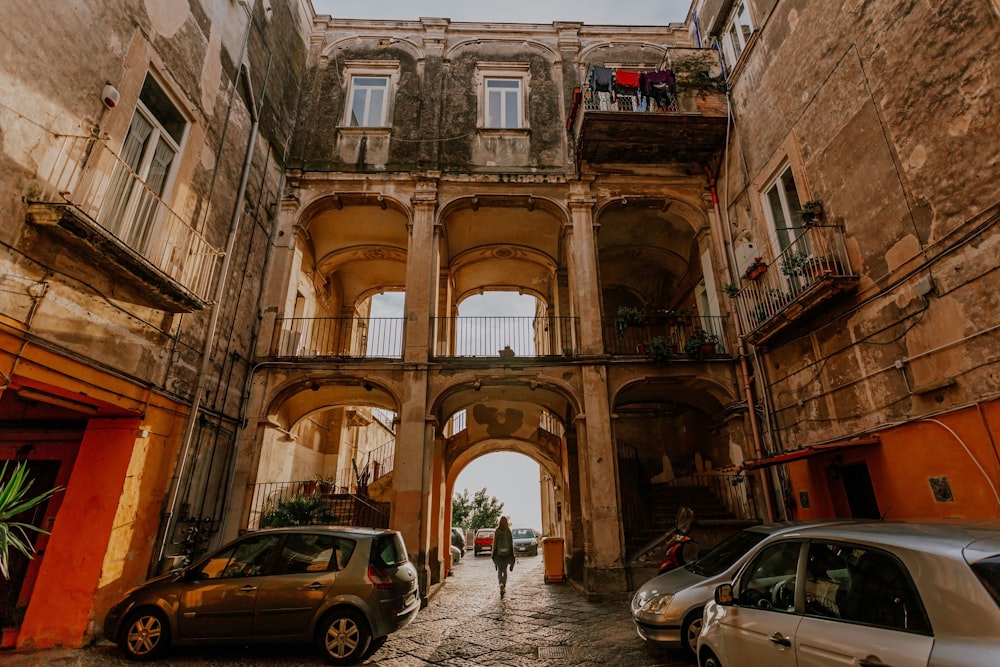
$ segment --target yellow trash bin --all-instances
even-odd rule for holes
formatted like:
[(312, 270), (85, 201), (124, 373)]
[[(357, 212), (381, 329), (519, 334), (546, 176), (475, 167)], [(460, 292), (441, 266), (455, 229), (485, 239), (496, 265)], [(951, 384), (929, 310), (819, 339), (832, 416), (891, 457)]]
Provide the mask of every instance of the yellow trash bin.
[(565, 573), (564, 562), (564, 539), (560, 537), (545, 537), (542, 541), (544, 565), (544, 583), (565, 582), (567, 578)]

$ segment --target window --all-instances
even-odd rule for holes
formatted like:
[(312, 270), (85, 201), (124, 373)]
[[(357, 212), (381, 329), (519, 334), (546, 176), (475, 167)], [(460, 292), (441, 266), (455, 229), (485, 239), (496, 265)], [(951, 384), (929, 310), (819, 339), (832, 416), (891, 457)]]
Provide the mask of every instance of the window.
[(487, 130), (524, 130), (528, 128), (526, 107), (530, 80), (530, 65), (526, 63), (496, 62), (477, 62), (476, 80), (481, 99), (478, 122), (478, 127)]
[(730, 68), (735, 67), (747, 45), (753, 30), (751, 19), (744, 0), (736, 4), (731, 18), (722, 37), (723, 50)]
[(386, 118), (389, 84), (389, 77), (383, 76), (355, 76), (351, 78), (350, 109), (349, 125), (356, 127), (382, 127), (386, 125)]
[(159, 203), (166, 195), (187, 126), (186, 120), (156, 80), (147, 73), (124, 143), (110, 181), (108, 194), (97, 218), (105, 227), (138, 252), (145, 252), (151, 244)]
[(486, 128), (520, 128), (522, 115), (521, 94), (521, 79), (486, 79), (485, 83), (486, 91)]
[(763, 609), (789, 613), (794, 612), (797, 569), (802, 542), (795, 541), (776, 543), (764, 548), (747, 570), (740, 591), (738, 601), (741, 606), (751, 606)]
[(275, 568), (275, 574), (292, 574), (334, 571), (344, 569), (356, 545), (353, 541), (327, 535), (309, 534), (289, 534), (286, 540)]
[(805, 226), (796, 226), (796, 212), (801, 208), (794, 176), (790, 166), (786, 166), (775, 180), (769, 185), (764, 194), (764, 207), (769, 216), (779, 253), (791, 246), (805, 230)]
[(267, 565), (274, 553), (281, 537), (272, 535), (270, 536), (256, 536), (242, 541), (230, 548), (218, 553), (210, 558), (201, 568), (200, 574), (207, 578), (214, 579), (255, 576), (265, 573)]

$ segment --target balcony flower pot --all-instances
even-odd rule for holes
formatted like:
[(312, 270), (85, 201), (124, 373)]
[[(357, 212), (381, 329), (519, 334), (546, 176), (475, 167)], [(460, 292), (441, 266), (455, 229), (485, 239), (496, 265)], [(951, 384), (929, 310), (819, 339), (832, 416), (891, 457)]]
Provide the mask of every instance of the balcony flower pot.
[(821, 200), (811, 200), (802, 204), (802, 208), (798, 211), (798, 215), (802, 223), (807, 225), (812, 223), (817, 219), (822, 216), (823, 208)]
[(768, 266), (764, 261), (762, 257), (756, 257), (753, 261), (747, 268), (745, 273), (745, 277), (750, 280), (755, 280), (767, 272)]

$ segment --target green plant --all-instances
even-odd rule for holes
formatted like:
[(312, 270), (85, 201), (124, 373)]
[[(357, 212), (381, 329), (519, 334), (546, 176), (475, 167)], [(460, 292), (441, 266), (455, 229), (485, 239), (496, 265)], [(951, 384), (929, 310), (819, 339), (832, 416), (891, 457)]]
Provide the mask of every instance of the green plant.
[(804, 274), (812, 259), (812, 255), (806, 251), (788, 253), (784, 258), (781, 265), (781, 270), (783, 274), (787, 276), (802, 275)]
[(693, 91), (700, 96), (714, 92), (725, 92), (726, 86), (725, 80), (720, 76), (713, 75), (712, 71), (713, 65), (713, 59), (697, 55), (674, 58), (670, 66), (675, 75), (678, 91)]
[(41, 534), (49, 534), (46, 530), (24, 522), (16, 520), (18, 516), (44, 502), (57, 492), (62, 491), (61, 487), (54, 488), (33, 496), (27, 496), (32, 484), (26, 463), (18, 463), (7, 477), (8, 461), (0, 469), (0, 573), (5, 579), (9, 579), (10, 550), (15, 549), (29, 559), (34, 558), (34, 546), (28, 535), (28, 530)]
[(715, 334), (702, 329), (695, 329), (685, 343), (684, 349), (685, 353), (692, 357), (700, 360), (704, 359), (706, 351), (705, 349), (707, 344), (714, 345), (719, 342), (719, 337)]
[(273, 527), (306, 525), (328, 523), (334, 522), (336, 518), (328, 504), (320, 497), (315, 495), (304, 495), (300, 494), (268, 503), (263, 512), (259, 526), (268, 528)]
[(673, 345), (660, 335), (652, 339), (647, 345), (650, 355), (655, 363), (665, 363), (669, 361), (673, 353)]
[(753, 261), (748, 265), (744, 275), (747, 279), (752, 279), (756, 277), (767, 270), (768, 266), (762, 257), (755, 257)]
[(645, 310), (634, 306), (619, 306), (616, 316), (615, 325), (616, 332), (619, 337), (624, 337), (628, 327), (633, 326), (641, 326), (647, 324), (647, 315)]
[(822, 215), (822, 201), (817, 199), (808, 201), (802, 204), (800, 209), (797, 213), (800, 220), (805, 224), (810, 224), (817, 218)]
[(740, 293), (740, 288), (730, 283), (726, 283), (723, 287), (723, 291), (731, 298), (735, 297)]

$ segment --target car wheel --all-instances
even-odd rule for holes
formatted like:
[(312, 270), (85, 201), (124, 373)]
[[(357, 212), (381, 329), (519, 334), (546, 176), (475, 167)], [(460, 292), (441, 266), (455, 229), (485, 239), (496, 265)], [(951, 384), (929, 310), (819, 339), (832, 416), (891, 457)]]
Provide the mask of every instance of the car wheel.
[(682, 623), (681, 634), (682, 645), (694, 655), (696, 655), (697, 640), (702, 628), (703, 618), (703, 608), (698, 608), (687, 615)]
[(381, 636), (383, 637), (373, 638), (371, 641), (368, 649), (365, 654), (364, 658), (366, 659), (375, 653), (387, 642), (388, 636)]
[(723, 667), (719, 660), (713, 653), (709, 652), (702, 663), (702, 667)]
[(537, 545), (533, 550), (531, 554), (533, 556), (537, 556), (538, 554), (538, 550)]
[(348, 609), (333, 610), (320, 625), (318, 641), (321, 652), (329, 663), (337, 665), (350, 665), (359, 663), (365, 656), (371, 642), (371, 634), (366, 621), (358, 612)]
[(124, 625), (119, 645), (125, 657), (130, 660), (139, 661), (150, 661), (155, 660), (163, 656), (169, 648), (169, 629), (164, 615), (161, 611), (153, 609), (135, 611), (127, 619)]

